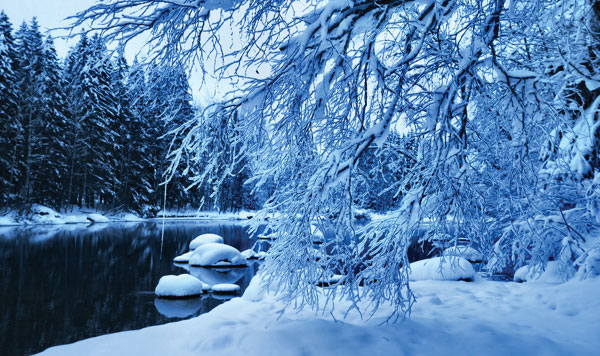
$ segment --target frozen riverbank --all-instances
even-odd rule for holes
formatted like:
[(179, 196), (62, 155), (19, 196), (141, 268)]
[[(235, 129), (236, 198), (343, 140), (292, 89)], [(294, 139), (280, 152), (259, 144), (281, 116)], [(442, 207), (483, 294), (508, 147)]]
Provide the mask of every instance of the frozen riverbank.
[(158, 212), (157, 217), (147, 218), (142, 218), (137, 215), (126, 212), (104, 212), (92, 209), (82, 208), (70, 208), (60, 213), (50, 208), (35, 204), (27, 214), (21, 214), (16, 211), (10, 211), (0, 212), (0, 226), (37, 225), (89, 224), (94, 223), (123, 222), (132, 222), (145, 221), (165, 218), (171, 220), (247, 220), (253, 217), (256, 213), (247, 211), (231, 212), (224, 213), (213, 211), (200, 211), (194, 210)]
[(594, 355), (600, 347), (598, 332), (600, 325), (600, 279), (581, 281), (573, 280), (563, 284), (527, 283), (422, 281), (410, 283), (418, 299), (409, 320), (393, 324), (382, 324), (389, 309), (384, 306), (369, 321), (363, 321), (355, 311), (344, 317), (344, 313), (349, 305), (347, 301), (336, 302), (335, 311), (316, 314), (313, 310), (294, 311), (288, 309), (281, 317), (280, 313), (284, 305), (272, 294), (263, 291), (255, 277), (242, 298), (236, 298), (217, 307), (210, 312), (192, 319), (154, 327), (102, 336), (48, 349), (41, 355), (171, 355), (276, 355), (517, 355)]

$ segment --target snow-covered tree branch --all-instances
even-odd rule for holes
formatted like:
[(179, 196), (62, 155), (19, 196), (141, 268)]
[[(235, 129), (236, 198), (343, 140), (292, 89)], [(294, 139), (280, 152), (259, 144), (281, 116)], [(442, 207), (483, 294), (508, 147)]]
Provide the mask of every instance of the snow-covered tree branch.
[[(199, 160), (208, 160), (193, 183), (222, 182), (224, 176), (237, 174), (242, 160), (253, 169), (249, 182), (258, 190), (269, 185), (270, 194), (253, 231), (274, 239), (263, 273), (290, 296), (315, 304), (315, 281), (330, 273), (345, 274), (345, 287), (329, 291), (344, 294), (351, 299), (372, 298), (375, 307), (385, 300), (394, 302), (398, 311), (407, 310), (414, 299), (408, 286), (407, 249), (417, 234), (426, 229), (425, 239), (451, 235), (453, 244), (461, 237), (485, 251), (491, 269), (515, 268), (525, 263), (545, 264), (550, 258), (559, 260), (567, 274), (577, 270), (587, 274), (600, 246), (585, 237), (598, 228), (600, 164), (597, 127), (600, 89), (598, 67), (600, 12), (597, 2), (582, 0), (463, 0), (195, 1), (118, 0), (101, 3), (77, 15), (74, 25), (104, 31), (108, 37), (126, 41), (143, 34), (149, 34), (155, 61), (202, 62), (219, 57), (218, 75), (236, 80), (237, 91), (180, 128), (181, 146), (173, 151), (173, 173), (183, 152), (192, 153)], [(394, 157), (383, 151), (408, 152), (403, 177), (386, 183), (380, 190), (393, 191), (401, 203), (389, 217), (358, 228), (353, 219), (357, 197), (352, 195), (358, 164), (377, 146), (379, 157)], [(209, 154), (209, 139), (228, 137), (227, 150)], [(335, 234), (317, 249), (313, 243), (318, 231)], [(402, 140), (387, 140), (390, 133), (404, 135)], [(235, 44), (226, 39), (230, 31), (236, 31)]]

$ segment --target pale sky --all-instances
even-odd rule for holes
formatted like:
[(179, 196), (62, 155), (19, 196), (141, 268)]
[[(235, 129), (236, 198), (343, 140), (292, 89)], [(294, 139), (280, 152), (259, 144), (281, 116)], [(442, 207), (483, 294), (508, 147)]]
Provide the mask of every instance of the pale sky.
[[(36, 17), (43, 33), (49, 29), (67, 26), (70, 22), (65, 20), (68, 16), (73, 15), (81, 11), (94, 4), (96, 0), (0, 0), (0, 10), (4, 11), (13, 25), (13, 29), (17, 30), (23, 21), (29, 22), (31, 18)], [(201, 88), (200, 77), (198, 73), (191, 73), (190, 80), (195, 104), (204, 105), (210, 102), (209, 97), (216, 95), (216, 82), (211, 80)], [(51, 33), (55, 40), (55, 44), (58, 55), (62, 58), (65, 57), (70, 47), (76, 43), (77, 39), (64, 40), (58, 37), (67, 33), (64, 31), (55, 31)], [(139, 40), (138, 43), (131, 43), (126, 50), (126, 56), (130, 64), (142, 44)]]

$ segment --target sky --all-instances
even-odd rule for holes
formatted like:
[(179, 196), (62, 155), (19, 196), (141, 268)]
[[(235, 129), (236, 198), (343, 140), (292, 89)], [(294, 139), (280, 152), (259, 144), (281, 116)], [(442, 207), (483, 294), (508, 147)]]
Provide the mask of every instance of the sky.
[[(4, 11), (13, 25), (13, 29), (17, 30), (23, 21), (29, 22), (33, 17), (37, 17), (38, 22), (43, 32), (52, 29), (68, 26), (70, 23), (66, 18), (93, 5), (97, 1), (93, 0), (0, 0), (0, 10)], [(195, 105), (204, 106), (211, 102), (213, 97), (218, 95), (217, 81), (207, 77), (207, 82), (203, 84), (198, 71), (193, 71), (190, 74), (190, 82)], [(77, 38), (67, 40), (59, 37), (66, 35), (67, 31), (55, 30), (51, 32), (54, 39), (55, 45), (58, 55), (62, 58), (66, 57), (69, 48), (77, 42)], [(127, 46), (125, 54), (127, 59), (131, 63), (137, 52), (141, 49), (143, 42), (139, 41), (131, 43)]]

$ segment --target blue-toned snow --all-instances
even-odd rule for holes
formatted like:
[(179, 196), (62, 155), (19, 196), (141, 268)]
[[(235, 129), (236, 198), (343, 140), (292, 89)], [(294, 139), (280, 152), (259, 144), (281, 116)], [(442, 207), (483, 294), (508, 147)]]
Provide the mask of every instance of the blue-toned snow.
[(242, 354), (246, 356), (289, 355), (508, 355), (595, 355), (600, 348), (600, 297), (600, 279), (572, 280), (564, 284), (495, 282), (479, 280), (475, 282), (449, 281), (418, 281), (411, 284), (417, 300), (410, 319), (394, 324), (383, 323), (390, 310), (385, 304), (371, 319), (362, 320), (357, 312), (345, 313), (351, 303), (346, 300), (336, 301), (334, 309), (319, 313), (307, 308), (299, 312), (290, 310), (281, 315), (284, 304), (271, 292), (262, 288), (259, 277), (255, 277), (242, 297), (233, 299), (196, 318), (140, 330), (118, 333), (85, 340), (74, 344), (51, 348), (41, 355), (179, 355), (233, 355)]

